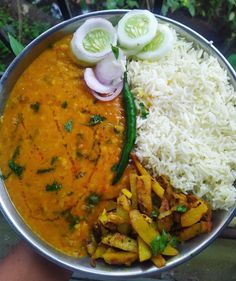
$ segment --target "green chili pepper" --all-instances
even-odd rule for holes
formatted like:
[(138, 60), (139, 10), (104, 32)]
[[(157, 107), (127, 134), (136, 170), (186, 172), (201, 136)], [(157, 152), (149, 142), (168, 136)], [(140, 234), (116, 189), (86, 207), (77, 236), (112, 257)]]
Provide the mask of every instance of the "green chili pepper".
[(117, 165), (115, 171), (115, 175), (112, 182), (113, 185), (117, 183), (123, 174), (124, 171), (128, 163), (129, 157), (129, 155), (134, 145), (136, 137), (136, 110), (134, 98), (132, 92), (130, 91), (127, 79), (127, 70), (124, 74), (124, 81), (123, 96), (123, 100), (124, 104), (126, 121), (125, 136), (125, 140), (121, 154), (120, 159), (120, 160)]

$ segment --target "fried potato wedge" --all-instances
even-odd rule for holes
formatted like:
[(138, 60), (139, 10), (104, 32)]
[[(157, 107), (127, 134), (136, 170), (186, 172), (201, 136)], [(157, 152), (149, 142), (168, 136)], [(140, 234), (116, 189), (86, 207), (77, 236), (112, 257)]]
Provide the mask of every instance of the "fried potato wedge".
[(202, 200), (198, 200), (199, 204), (197, 207), (193, 208), (190, 209), (181, 216), (181, 226), (183, 227), (187, 227), (192, 225), (200, 221), (204, 214), (206, 214), (208, 210), (208, 206)]
[(159, 235), (159, 232), (153, 228), (152, 227), (144, 218), (141, 213), (137, 210), (132, 210), (129, 212), (131, 223), (131, 224), (134, 229), (143, 240), (149, 245), (150, 245), (154, 238), (158, 235)]
[(139, 261), (142, 262), (150, 259), (152, 255), (150, 248), (143, 240), (141, 237), (139, 237), (137, 238), (138, 244), (138, 249), (139, 257)]
[(118, 233), (110, 234), (109, 234), (102, 238), (102, 243), (109, 246), (120, 249), (125, 251), (137, 253), (138, 252), (138, 248), (137, 241), (127, 236), (117, 232)]
[(155, 256), (151, 258), (152, 261), (156, 267), (160, 268), (164, 266), (165, 266), (166, 262), (166, 261), (163, 256), (159, 254), (160, 255)]
[(118, 252), (108, 253), (106, 252), (103, 256), (105, 262), (111, 265), (124, 265), (129, 266), (138, 259), (138, 253), (130, 252), (116, 251)]
[(151, 180), (150, 176), (144, 175), (142, 176), (138, 176), (137, 179), (137, 191), (138, 205), (141, 212), (148, 214), (150, 214), (152, 210), (152, 206), (151, 189)]

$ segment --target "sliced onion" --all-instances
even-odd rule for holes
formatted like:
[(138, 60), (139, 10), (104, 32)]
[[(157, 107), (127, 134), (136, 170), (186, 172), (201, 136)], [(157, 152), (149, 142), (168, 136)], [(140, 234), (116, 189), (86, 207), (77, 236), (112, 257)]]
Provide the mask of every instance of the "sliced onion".
[(92, 90), (97, 92), (101, 94), (108, 94), (114, 92), (117, 88), (117, 86), (111, 85), (105, 85), (100, 82), (96, 77), (94, 72), (92, 68), (86, 68), (84, 72), (84, 79), (88, 87)]
[(123, 74), (125, 70), (126, 58), (122, 50), (119, 49), (119, 55), (117, 59), (115, 57), (113, 53), (114, 52), (109, 53), (106, 57), (96, 64), (95, 73), (97, 78), (102, 84), (109, 85), (117, 84), (119, 82), (123, 80)]
[(123, 88), (123, 82), (117, 85), (117, 89), (112, 93), (108, 95), (104, 96), (105, 95), (100, 95), (100, 94), (94, 91), (92, 91), (93, 96), (97, 99), (101, 101), (105, 101), (104, 102), (113, 100), (114, 99), (120, 94)]

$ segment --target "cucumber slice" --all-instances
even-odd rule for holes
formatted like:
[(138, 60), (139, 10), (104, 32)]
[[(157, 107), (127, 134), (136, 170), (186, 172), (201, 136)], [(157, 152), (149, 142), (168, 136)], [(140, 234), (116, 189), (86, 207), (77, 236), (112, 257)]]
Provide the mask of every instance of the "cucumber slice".
[(72, 51), (75, 56), (80, 62), (84, 62), (90, 64), (95, 64), (106, 56), (111, 50), (111, 45), (116, 45), (117, 41), (117, 37), (116, 30), (108, 20), (101, 18), (94, 18), (86, 20), (84, 24), (79, 27), (74, 34), (71, 43), (71, 47)]
[(163, 56), (172, 49), (173, 46), (175, 41), (176, 37), (174, 33), (168, 26), (159, 24), (158, 26), (158, 30), (156, 33), (156, 35), (152, 41), (143, 48), (141, 52), (136, 55), (136, 58), (146, 60), (154, 59), (158, 59)]
[(120, 46), (126, 49), (141, 49), (151, 41), (155, 37), (158, 23), (154, 15), (150, 12), (146, 10), (132, 10), (124, 15), (122, 19), (118, 22), (118, 26), (117, 30), (118, 34), (118, 39)]

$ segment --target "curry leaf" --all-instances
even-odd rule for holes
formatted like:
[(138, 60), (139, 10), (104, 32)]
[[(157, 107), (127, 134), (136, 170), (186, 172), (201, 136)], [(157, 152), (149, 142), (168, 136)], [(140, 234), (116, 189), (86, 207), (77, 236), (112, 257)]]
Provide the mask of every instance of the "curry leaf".
[(24, 46), (15, 38), (9, 33), (8, 32), (8, 36), (10, 44), (11, 47), (13, 52), (16, 56), (21, 53), (24, 48)]

